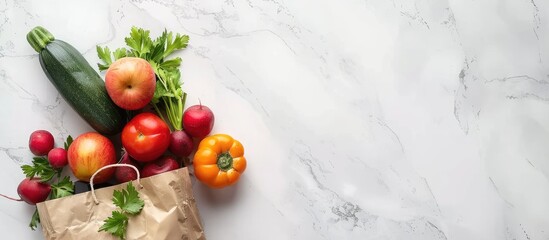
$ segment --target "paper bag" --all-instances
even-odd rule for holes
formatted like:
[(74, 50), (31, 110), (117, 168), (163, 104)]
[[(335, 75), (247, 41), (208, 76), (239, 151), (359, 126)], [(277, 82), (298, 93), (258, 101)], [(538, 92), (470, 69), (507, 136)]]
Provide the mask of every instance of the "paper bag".
[[(152, 239), (156, 240), (171, 239), (205, 239), (204, 233), (199, 214), (192, 192), (191, 183), (187, 167), (176, 170), (140, 179), (143, 188), (139, 188), (137, 181), (132, 183), (139, 192), (139, 196), (144, 202), (144, 206), (140, 214), (130, 217), (127, 228), (126, 239)], [(118, 239), (106, 231), (98, 232), (99, 228), (104, 224), (104, 220), (111, 215), (112, 211), (117, 209), (112, 200), (114, 190), (126, 189), (126, 183), (94, 190), (99, 204), (95, 204), (91, 191), (66, 197), (47, 201), (37, 204), (38, 210), (43, 231), (46, 239), (91, 239), (95, 240), (106, 239)]]

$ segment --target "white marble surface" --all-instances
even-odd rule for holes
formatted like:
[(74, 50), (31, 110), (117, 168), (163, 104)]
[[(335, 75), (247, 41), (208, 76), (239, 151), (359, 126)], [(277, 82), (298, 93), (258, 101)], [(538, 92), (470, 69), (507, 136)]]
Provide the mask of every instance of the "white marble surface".
[[(49, 129), (59, 142), (69, 134), (75, 136), (90, 129), (58, 94), (41, 70), (37, 56), (25, 40), (26, 33), (37, 24), (46, 27), (58, 38), (73, 44), (94, 65), (97, 61), (95, 45), (120, 46), (132, 25), (151, 29), (156, 34), (165, 28), (190, 35), (190, 47), (182, 53), (184, 88), (189, 94), (188, 106), (201, 101), (210, 106), (216, 115), (215, 132), (228, 132), (245, 144), (249, 167), (237, 186), (219, 191), (210, 190), (199, 184), (194, 186), (207, 237), (216, 239), (549, 239), (549, 68), (549, 2), (540, 0), (320, 0), (130, 1), (26, 1), (0, 0), (0, 101), (3, 107), (0, 122), (0, 192), (15, 195), (17, 183), (24, 177), (19, 167), (32, 159), (27, 147), (28, 135), (35, 129)], [(42, 239), (40, 230), (33, 232), (27, 226), (33, 208), (24, 204), (0, 199), (0, 231), (5, 239)]]

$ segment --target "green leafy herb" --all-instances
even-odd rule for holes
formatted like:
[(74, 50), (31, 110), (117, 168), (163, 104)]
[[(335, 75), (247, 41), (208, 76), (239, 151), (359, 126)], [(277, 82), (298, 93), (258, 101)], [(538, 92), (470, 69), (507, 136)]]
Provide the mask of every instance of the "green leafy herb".
[(115, 236), (119, 237), (121, 239), (125, 239), (125, 237), (129, 216), (139, 214), (142, 210), (144, 206), (144, 201), (140, 199), (137, 191), (130, 181), (125, 190), (123, 189), (120, 191), (114, 190), (112, 202), (121, 210), (119, 211), (113, 211), (111, 217), (104, 220), (104, 224), (100, 227), (99, 231), (105, 231), (110, 233)]
[(34, 157), (32, 163), (32, 165), (25, 165), (21, 166), (22, 169), (27, 178), (32, 178), (36, 176), (38, 176), (39, 177), (41, 182), (47, 182), (51, 180), (60, 170), (56, 170), (51, 166), (46, 158), (42, 157)]
[(144, 201), (138, 197), (138, 193), (131, 182), (127, 186), (127, 190), (122, 189), (121, 191), (114, 191), (113, 196), (113, 203), (118, 207), (124, 212), (133, 215), (140, 213), (144, 205)]
[(40, 222), (40, 220), (39, 215), (37, 210), (36, 208), (32, 216), (31, 221), (29, 225), (29, 227), (33, 230), (35, 230)]
[(160, 117), (164, 118), (164, 113), (167, 115), (169, 122), (174, 130), (182, 130), (182, 118), (186, 95), (181, 89), (180, 74), (179, 68), (182, 60), (178, 57), (167, 59), (175, 51), (184, 49), (188, 46), (189, 36), (185, 35), (177, 34), (164, 30), (160, 36), (153, 40), (150, 36), (150, 31), (139, 28), (132, 27), (129, 36), (124, 39), (128, 48), (119, 48), (112, 54), (108, 47), (102, 48), (98, 46), (97, 51), (99, 57), (103, 63), (98, 63), (99, 71), (107, 70), (113, 61), (112, 55), (115, 61), (123, 57), (138, 57), (147, 60), (151, 65), (157, 77), (157, 81), (161, 84), (156, 84), (155, 95), (151, 102)]
[(72, 144), (73, 140), (72, 136), (69, 135), (64, 143), (64, 148), (67, 152), (69, 147)]
[(126, 231), (129, 219), (127, 215), (126, 216), (123, 212), (117, 211), (113, 211), (111, 217), (108, 217), (105, 221), (104, 219), (104, 224), (100, 227), (99, 231), (105, 231), (121, 239), (125, 239), (126, 235)]
[(52, 188), (51, 199), (55, 199), (64, 197), (69, 196), (74, 194), (74, 184), (67, 175), (62, 180), (55, 184), (52, 184), (51, 187)]

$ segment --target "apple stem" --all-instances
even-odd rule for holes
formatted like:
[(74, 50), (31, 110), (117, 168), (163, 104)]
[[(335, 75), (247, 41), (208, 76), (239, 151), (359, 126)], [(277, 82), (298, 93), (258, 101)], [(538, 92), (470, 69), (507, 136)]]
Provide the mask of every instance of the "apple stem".
[(202, 108), (202, 106), (200, 98), (198, 98), (199, 102), (199, 106), (201, 110)]
[(5, 194), (0, 194), (0, 196), (1, 196), (14, 201), (24, 201), (22, 199), (18, 199), (4, 195)]

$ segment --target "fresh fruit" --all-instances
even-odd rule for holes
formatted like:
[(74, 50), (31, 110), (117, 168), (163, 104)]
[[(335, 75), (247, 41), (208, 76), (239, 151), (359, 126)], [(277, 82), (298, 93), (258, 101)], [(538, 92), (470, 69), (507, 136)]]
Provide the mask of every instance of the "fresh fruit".
[[(115, 179), (116, 179), (118, 183), (122, 183), (135, 180), (137, 179), (137, 175), (136, 171), (132, 168), (128, 167), (117, 167), (115, 171)], [(139, 168), (136, 162), (126, 153), (124, 153), (120, 162), (118, 163), (125, 164), (129, 164), (134, 166), (139, 169)]]
[[(111, 141), (102, 135), (95, 132), (88, 132), (79, 136), (73, 141), (68, 150), (68, 160), (70, 168), (77, 179), (84, 181), (89, 182), (91, 176), (99, 169), (104, 166), (116, 163), (116, 156), (114, 147)], [(114, 173), (113, 167), (102, 171), (95, 176), (94, 183), (101, 183), (107, 181)]]
[(62, 168), (68, 164), (68, 160), (67, 151), (63, 148), (55, 148), (51, 150), (50, 150), (48, 154), (48, 161), (52, 167), (57, 169)]
[(146, 106), (152, 99), (154, 94), (156, 83), (155, 74), (150, 64), (144, 59), (133, 57), (126, 57), (118, 60), (111, 64), (106, 73), (105, 78), (105, 84), (107, 92), (116, 105), (127, 110), (137, 110)]
[(170, 131), (167, 124), (155, 114), (145, 112), (147, 113), (141, 113), (134, 117), (123, 129), (121, 138), (122, 144), (128, 154), (138, 162), (147, 162), (152, 161), (158, 158), (168, 149), (170, 142)]
[(186, 109), (183, 115), (183, 127), (186, 133), (196, 138), (203, 138), (208, 135), (211, 131), (213, 127), (214, 123), (214, 116), (212, 111), (207, 106), (201, 105), (195, 105), (190, 107)]
[(29, 147), (31, 151), (34, 155), (41, 156), (47, 155), (50, 150), (53, 149), (54, 145), (54, 140), (53, 135), (49, 132), (45, 130), (37, 130), (32, 133), (31, 134), (29, 138)]
[(42, 27), (34, 27), (27, 35), (27, 40), (31, 46), (39, 53), (39, 60), (43, 70), (49, 79), (69, 105), (92, 127), (101, 134), (112, 135), (119, 133), (124, 125), (126, 117), (124, 112), (114, 104), (108, 95), (106, 90), (104, 81), (94, 69), (89, 64), (79, 51), (69, 44), (63, 41), (55, 39), (53, 35)]
[(45, 201), (49, 195), (51, 191), (51, 186), (47, 183), (40, 182), (40, 179), (36, 178), (28, 179), (30, 178), (25, 178), (18, 186), (17, 190), (18, 194), (22, 200), (29, 204), (34, 205), (37, 203)]
[(104, 70), (109, 68), (113, 61), (126, 57), (135, 57), (142, 58), (152, 65), (155, 72), (158, 83), (156, 85), (155, 93), (151, 103), (158, 115), (166, 114), (167, 120), (174, 130), (182, 130), (182, 115), (185, 104), (186, 94), (182, 89), (181, 74), (179, 70), (181, 63), (181, 58), (172, 56), (174, 52), (186, 48), (189, 40), (189, 36), (171, 32), (164, 30), (160, 36), (154, 38), (150, 36), (150, 31), (140, 28), (132, 27), (129, 35), (125, 39), (126, 47), (117, 48), (112, 54), (108, 47), (97, 47), (98, 58), (102, 61), (98, 65), (100, 71)]
[(241, 143), (230, 136), (225, 134), (216, 134), (205, 138), (200, 143), (193, 160), (194, 172), (197, 179), (208, 186), (214, 188), (222, 188), (233, 184), (237, 182), (241, 174), (245, 171), (247, 164), (246, 158), (244, 156), (244, 149)]
[(193, 150), (194, 146), (193, 140), (192, 139), (188, 134), (181, 130), (177, 130), (179, 131), (173, 131), (170, 136), (170, 141), (169, 150), (175, 155), (179, 157), (188, 157)]
[(180, 168), (179, 167), (179, 165), (176, 159), (172, 156), (166, 155), (155, 161), (147, 164), (143, 168), (141, 172), (141, 177), (147, 177), (166, 172)]

